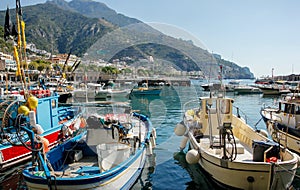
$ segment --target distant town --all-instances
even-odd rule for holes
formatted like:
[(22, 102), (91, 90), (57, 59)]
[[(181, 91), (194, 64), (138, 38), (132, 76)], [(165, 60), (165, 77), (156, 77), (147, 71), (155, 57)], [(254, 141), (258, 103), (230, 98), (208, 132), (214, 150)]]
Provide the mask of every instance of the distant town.
[[(131, 57), (126, 57), (121, 60), (118, 59), (114, 60), (110, 63), (101, 59), (95, 60), (89, 60), (85, 58), (81, 58), (71, 54), (59, 54), (55, 55), (44, 50), (37, 49), (34, 43), (28, 43), (26, 47), (27, 55), (26, 63), (29, 70), (26, 71), (33, 81), (37, 79), (39, 75), (54, 76), (62, 75), (63, 72), (68, 80), (80, 82), (99, 82), (99, 80), (114, 80), (118, 79), (127, 80), (141, 80), (147, 78), (165, 78), (168, 80), (174, 80), (180, 78), (185, 81), (190, 78), (199, 79), (204, 79), (205, 77), (201, 71), (195, 71), (189, 72), (176, 70), (172, 65), (166, 65), (160, 60), (156, 60), (150, 55), (148, 59), (138, 60), (135, 64)], [(20, 80), (16, 76), (17, 66), (13, 55), (0, 52), (0, 81), (5, 81), (7, 76), (9, 81), (16, 81)], [(81, 62), (78, 68), (73, 68), (75, 64)], [(132, 63), (130, 65), (126, 62)]]

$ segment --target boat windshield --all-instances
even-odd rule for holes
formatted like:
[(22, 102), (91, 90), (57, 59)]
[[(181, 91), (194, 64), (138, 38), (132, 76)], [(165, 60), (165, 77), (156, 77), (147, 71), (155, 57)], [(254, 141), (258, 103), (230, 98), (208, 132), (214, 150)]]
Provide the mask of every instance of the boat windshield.
[(220, 111), (220, 113), (225, 114), (229, 114), (230, 110), (230, 100), (228, 99), (210, 99), (206, 101), (206, 112), (207, 114), (209, 109), (210, 111), (210, 113)]

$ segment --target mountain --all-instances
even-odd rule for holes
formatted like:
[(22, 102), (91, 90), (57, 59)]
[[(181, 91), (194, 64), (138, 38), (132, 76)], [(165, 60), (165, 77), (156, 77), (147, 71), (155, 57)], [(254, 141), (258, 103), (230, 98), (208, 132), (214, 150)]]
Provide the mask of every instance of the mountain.
[(104, 3), (92, 1), (93, 0), (75, 0), (68, 2), (67, 2), (63, 0), (53, 0), (47, 2), (52, 3), (58, 5), (60, 8), (77, 12), (87, 17), (94, 18), (104, 18), (108, 21), (120, 27), (132, 24), (141, 23), (143, 23), (142, 22), (134, 18), (130, 18), (121, 14), (120, 14), (106, 6)]
[[(23, 7), (23, 18), (26, 23), (26, 31), (27, 41), (35, 44), (40, 49), (44, 49), (50, 52), (58, 53), (67, 53), (70, 51), (74, 54), (88, 58), (110, 60), (121, 58), (127, 55), (147, 59), (150, 55), (158, 59), (163, 59), (173, 63), (176, 68), (185, 71), (201, 70), (208, 76), (216, 77), (218, 74), (218, 64), (224, 64), (226, 69), (224, 74), (228, 73), (228, 78), (253, 78), (253, 75), (248, 68), (242, 68), (234, 63), (213, 57), (211, 53), (196, 46), (189, 41), (174, 38), (166, 35), (156, 30), (144, 23), (136, 19), (127, 17), (109, 8), (105, 4), (88, 0), (74, 0), (69, 2), (62, 0), (51, 0), (44, 4), (40, 4), (32, 6)], [(4, 17), (5, 13), (3, 10), (0, 14), (0, 22), (4, 23)], [(12, 14), (15, 11), (11, 10)]]

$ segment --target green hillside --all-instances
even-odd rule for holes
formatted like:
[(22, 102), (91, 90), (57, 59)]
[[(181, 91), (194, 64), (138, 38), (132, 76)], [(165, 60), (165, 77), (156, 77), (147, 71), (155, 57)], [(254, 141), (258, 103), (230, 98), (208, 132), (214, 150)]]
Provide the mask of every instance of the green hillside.
[[(150, 55), (158, 59), (166, 60), (173, 63), (175, 67), (183, 71), (201, 70), (207, 75), (216, 77), (218, 74), (218, 64), (225, 65), (225, 77), (230, 78), (253, 78), (253, 75), (248, 68), (241, 68), (237, 64), (221, 59), (216, 59), (208, 52), (194, 45), (189, 41), (178, 39), (165, 35), (136, 19), (124, 16), (109, 8), (105, 4), (88, 0), (75, 0), (68, 2), (61, 0), (54, 0), (46, 3), (32, 6), (23, 7), (23, 18), (26, 23), (26, 30), (27, 42), (36, 44), (36, 48), (55, 53), (66, 53), (71, 52), (79, 56), (87, 55), (86, 58), (103, 59), (108, 61), (114, 59), (122, 59), (122, 57), (131, 56), (138, 58), (144, 58)], [(2, 39), (0, 48), (9, 51), (9, 47)], [(0, 11), (0, 23), (4, 23), (4, 19), (5, 11)], [(14, 10), (11, 10), (12, 22), (14, 19)]]

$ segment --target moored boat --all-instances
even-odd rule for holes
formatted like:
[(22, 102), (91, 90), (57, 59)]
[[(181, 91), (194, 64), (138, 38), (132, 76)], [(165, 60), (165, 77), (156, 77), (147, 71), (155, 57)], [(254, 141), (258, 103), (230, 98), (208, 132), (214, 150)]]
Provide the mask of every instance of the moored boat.
[[(87, 131), (86, 136), (77, 136), (53, 149), (46, 154), (47, 162), (42, 155), (43, 151), (38, 151), (39, 157), (30, 166), (26, 167), (23, 171), (24, 180), (30, 189), (99, 189), (129, 189), (135, 183), (143, 168), (148, 154), (152, 154), (152, 149), (155, 145), (155, 130), (152, 126), (151, 122), (147, 116), (136, 112), (131, 112), (127, 105), (121, 105), (111, 102), (103, 103), (95, 105), (87, 104), (86, 111)], [(36, 161), (39, 165), (35, 165)]]
[(111, 88), (107, 89), (103, 89), (106, 90), (108, 94), (107, 93), (107, 97), (112, 99), (122, 97), (126, 97), (130, 94), (131, 90), (129, 89), (116, 89)]
[(266, 124), (268, 130), (273, 140), (300, 154), (300, 93), (291, 93), (289, 94), (283, 95), (281, 99), (278, 104), (278, 107), (273, 108), (271, 107), (263, 107), (260, 112), (261, 115)]
[[(227, 92), (234, 92), (234, 88), (239, 85), (238, 82), (239, 81), (230, 81), (230, 83), (226, 84), (223, 85), (223, 87), (226, 91)], [(201, 87), (202, 87), (204, 91), (210, 91), (212, 87), (213, 89), (215, 85), (216, 86), (221, 85), (218, 81), (217, 83), (212, 83), (202, 84)]]
[(286, 94), (292, 92), (289, 89), (284, 86), (272, 85), (258, 85), (257, 87), (262, 91), (263, 95), (279, 95)]
[(269, 78), (261, 78), (257, 79), (253, 82), (256, 84), (262, 85), (266, 85), (273, 84), (274, 83), (273, 79)]
[(48, 144), (47, 147), (51, 148), (73, 135), (70, 133), (77, 131), (82, 121), (81, 116), (82, 110), (77, 107), (63, 106), (59, 106), (58, 100), (59, 96), (56, 94), (50, 94), (50, 91), (45, 91), (45, 94), (42, 93), (38, 94), (40, 97), (33, 96), (32, 93), (38, 91), (30, 91), (31, 93), (30, 97), (26, 99), (24, 98), (15, 98), (1, 99), (0, 102), (1, 107), (0, 112), (0, 123), (1, 127), (0, 136), (0, 169), (3, 170), (13, 165), (18, 164), (29, 159), (31, 156), (31, 151), (22, 146), (22, 141), (26, 142), (29, 140), (27, 135), (24, 132), (20, 133), (15, 126), (21, 115), (30, 115), (32, 124), (40, 131), (41, 138)]
[(232, 189), (285, 189), (289, 188), (294, 178), (296, 171), (299, 166), (299, 157), (294, 153), (280, 146), (249, 126), (240, 116), (233, 113), (233, 104), (234, 100), (230, 98), (225, 98), (224, 93), (214, 92), (208, 97), (201, 97), (199, 106), (194, 106), (196, 102), (190, 102), (193, 108), (187, 105), (184, 105), (190, 108), (186, 110), (182, 121), (175, 127), (175, 134), (183, 137), (180, 148), (184, 149), (188, 141), (190, 149), (186, 154), (186, 159), (189, 164), (194, 164), (198, 163), (207, 174), (220, 186)]
[(133, 88), (130, 93), (131, 96), (136, 96), (151, 95), (159, 96), (162, 90), (162, 88), (160, 87), (139, 87), (137, 88)]
[(237, 85), (239, 86), (235, 86), (234, 89), (234, 94), (238, 95), (247, 94), (261, 94), (262, 92), (259, 88), (251, 86), (243, 85)]
[(75, 101), (85, 102), (89, 101), (93, 101), (106, 100), (107, 98), (108, 93), (107, 91), (102, 89), (103, 86), (101, 84), (89, 83), (87, 84), (81, 84), (80, 87), (72, 91), (73, 97)]

